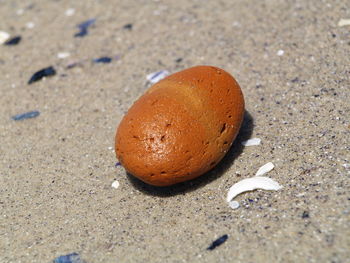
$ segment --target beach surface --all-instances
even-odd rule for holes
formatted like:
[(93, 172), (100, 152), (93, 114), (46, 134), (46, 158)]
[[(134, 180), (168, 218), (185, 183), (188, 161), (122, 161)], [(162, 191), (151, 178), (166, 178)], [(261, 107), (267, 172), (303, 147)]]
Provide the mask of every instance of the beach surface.
[[(0, 262), (51, 262), (59, 256), (75, 253), (87, 263), (117, 262), (350, 262), (350, 27), (344, 19), (350, 19), (350, 7), (348, 1), (278, 1), (229, 0), (217, 1), (136, 1), (0, 0), (0, 30), (9, 33), (9, 40), (17, 36), (21, 38), (0, 46)], [(146, 78), (149, 73), (165, 70), (172, 73), (197, 65), (212, 65), (222, 68), (234, 76), (242, 88), (246, 104), (246, 116), (238, 137), (223, 161), (210, 172), (193, 181), (161, 189), (143, 184), (127, 174), (117, 162), (114, 151), (114, 139), (116, 128), (129, 107), (151, 84)], [(276, 167), (266, 175), (284, 187), (276, 192), (260, 190), (244, 193), (235, 198), (241, 206), (233, 210), (226, 201), (227, 190), (240, 180), (254, 176), (258, 169), (270, 161)], [(241, 142), (252, 138), (261, 138), (261, 145), (243, 146)], [(213, 250), (206, 249), (217, 239), (225, 235), (229, 238)], [(30, 81), (34, 73), (50, 67), (54, 69), (39, 73)], [(120, 187), (111, 187), (116, 180)], [(34, 111), (30, 115), (17, 115)]]

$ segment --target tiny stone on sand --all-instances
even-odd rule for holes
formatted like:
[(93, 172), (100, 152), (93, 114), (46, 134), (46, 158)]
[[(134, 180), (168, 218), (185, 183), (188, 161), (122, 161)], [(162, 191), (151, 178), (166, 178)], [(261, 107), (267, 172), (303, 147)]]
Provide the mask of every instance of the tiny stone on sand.
[(66, 16), (71, 16), (75, 14), (75, 9), (71, 8), (70, 8), (66, 10), (65, 13)]
[(282, 50), (278, 50), (277, 55), (279, 56), (283, 56), (284, 55), (284, 51)]
[(10, 36), (7, 32), (3, 31), (0, 31), (0, 45), (6, 42), (10, 37)]
[(57, 55), (57, 56), (59, 59), (63, 59), (69, 57), (70, 55), (70, 53), (68, 52), (59, 52)]
[(235, 200), (229, 202), (229, 206), (233, 209), (237, 209), (241, 206), (240, 205), (238, 201), (233, 201)]
[(26, 25), (27, 28), (30, 29), (34, 28), (35, 26), (36, 25), (32, 22), (27, 22)]
[(111, 186), (116, 189), (119, 187), (120, 184), (116, 179), (112, 184)]

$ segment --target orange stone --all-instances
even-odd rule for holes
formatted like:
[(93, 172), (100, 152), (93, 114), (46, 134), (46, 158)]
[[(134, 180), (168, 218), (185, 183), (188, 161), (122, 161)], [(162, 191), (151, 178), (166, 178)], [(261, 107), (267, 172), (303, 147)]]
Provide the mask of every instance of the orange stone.
[(244, 100), (242, 92), (238, 84), (230, 74), (221, 69), (210, 66), (197, 66), (173, 74), (156, 83), (141, 96), (131, 107), (120, 123), (116, 133), (115, 146), (117, 158), (128, 172), (148, 184), (159, 186), (167, 186), (196, 178), (213, 168), (224, 156), (232, 144), (238, 133), (243, 119), (244, 111)]

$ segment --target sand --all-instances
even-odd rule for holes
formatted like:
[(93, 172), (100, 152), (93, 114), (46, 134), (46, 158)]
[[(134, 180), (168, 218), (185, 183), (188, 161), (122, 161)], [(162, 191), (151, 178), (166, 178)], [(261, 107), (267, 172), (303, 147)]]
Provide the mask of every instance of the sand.
[[(88, 263), (107, 262), (348, 262), (350, 255), (350, 208), (349, 203), (350, 145), (350, 25), (338, 26), (340, 19), (350, 19), (350, 10), (347, 1), (255, 1), (251, 0), (223, 1), (92, 1), (0, 0), (0, 30), (23, 37), (17, 45), (0, 45), (0, 262), (50, 262), (57, 257), (75, 252)], [(115, 167), (114, 141), (115, 129), (129, 107), (150, 85), (145, 76), (155, 71), (167, 70), (171, 73), (193, 66), (202, 64), (221, 67), (235, 76), (243, 90), (246, 102), (246, 118), (237, 140), (226, 157), (215, 169), (194, 181), (162, 189), (147, 186), (127, 175), (121, 166)], [(271, 161), (276, 167), (266, 175), (285, 187), (281, 190), (272, 192), (260, 190), (243, 194), (235, 198), (242, 205), (236, 210), (231, 209), (225, 199), (229, 187), (242, 179), (254, 176), (259, 167)], [(52, 65), (58, 74), (27, 85), (28, 81), (35, 72)], [(73, 37), (79, 30), (75, 25), (93, 18), (97, 19), (84, 37)], [(14, 122), (11, 116), (35, 110), (41, 113), (37, 117)], [(243, 147), (240, 142), (253, 137), (262, 139), (259, 146)], [(228, 240), (211, 251), (207, 249), (213, 241), (227, 233)], [(111, 63), (93, 63), (92, 60), (104, 56), (112, 58)], [(111, 186), (116, 179), (120, 184), (117, 189)], [(78, 62), (75, 67), (67, 68), (69, 64)]]

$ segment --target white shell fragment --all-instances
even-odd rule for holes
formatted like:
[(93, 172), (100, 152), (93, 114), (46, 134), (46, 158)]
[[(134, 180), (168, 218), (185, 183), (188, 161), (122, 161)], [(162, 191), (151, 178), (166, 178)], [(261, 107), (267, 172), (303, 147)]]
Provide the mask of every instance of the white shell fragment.
[(111, 186), (116, 189), (119, 187), (120, 184), (117, 180), (113, 182)]
[(59, 52), (57, 55), (57, 56), (59, 59), (63, 59), (69, 57), (70, 55), (70, 53), (68, 52)]
[(8, 40), (10, 36), (9, 33), (8, 33), (4, 31), (0, 31), (0, 45), (4, 43)]
[(275, 181), (270, 178), (266, 177), (255, 176), (255, 177), (244, 179), (238, 182), (232, 186), (231, 187), (228, 192), (226, 201), (229, 202), (238, 195), (244, 192), (251, 191), (258, 189), (269, 190), (280, 190), (283, 186), (280, 185)]
[(243, 141), (240, 143), (244, 146), (253, 146), (260, 145), (261, 141), (261, 139), (259, 138), (253, 138), (245, 141)]
[(274, 164), (272, 162), (268, 162), (270, 163), (267, 163), (258, 169), (258, 170), (255, 176), (260, 176), (264, 175), (264, 174), (269, 172), (274, 169)]
[(343, 27), (341, 26), (346, 26), (350, 25), (350, 19), (340, 19), (338, 23), (338, 26)]
[(162, 70), (160, 71), (151, 73), (146, 76), (147, 80), (151, 82), (153, 84), (159, 81), (169, 75), (169, 72), (166, 70)]

